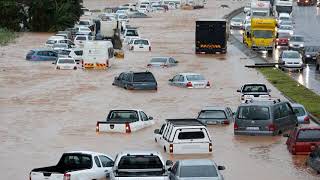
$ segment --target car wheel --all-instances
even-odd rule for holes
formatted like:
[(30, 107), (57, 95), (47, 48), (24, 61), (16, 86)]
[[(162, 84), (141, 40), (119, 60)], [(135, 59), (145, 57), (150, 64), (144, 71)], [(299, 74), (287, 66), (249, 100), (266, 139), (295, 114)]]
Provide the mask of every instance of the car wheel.
[(155, 142), (157, 142), (157, 139), (155, 137)]
[(166, 147), (164, 145), (164, 152), (166, 152)]
[(318, 63), (316, 66), (316, 70), (319, 70), (320, 69), (320, 65)]

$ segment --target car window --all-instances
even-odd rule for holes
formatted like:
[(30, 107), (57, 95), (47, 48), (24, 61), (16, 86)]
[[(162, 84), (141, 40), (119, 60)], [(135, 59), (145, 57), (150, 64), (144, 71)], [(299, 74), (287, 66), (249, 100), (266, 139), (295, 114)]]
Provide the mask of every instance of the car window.
[(118, 165), (118, 169), (162, 169), (163, 167), (163, 166), (162, 162), (158, 156), (152, 155), (127, 155), (120, 158)]
[(137, 30), (127, 30), (126, 35), (127, 36), (139, 36)]
[(238, 117), (239, 119), (256, 120), (266, 120), (270, 119), (269, 108), (264, 106), (242, 106), (240, 107), (239, 108)]
[(73, 52), (78, 56), (82, 56), (83, 55), (83, 51), (81, 50), (77, 50)]
[(285, 103), (283, 104), (282, 104), (279, 106), (280, 110), (280, 116), (281, 118), (286, 117), (289, 115), (289, 110)]
[(76, 40), (86, 40), (86, 37), (84, 36), (80, 36), (76, 37)]
[(112, 160), (109, 158), (105, 156), (101, 155), (99, 157), (101, 161), (103, 167), (111, 167), (113, 164), (113, 160)]
[(28, 55), (32, 55), (36, 52), (32, 50), (31, 50), (26, 54)]
[(179, 161), (175, 163), (172, 168), (171, 171), (172, 174), (176, 175), (179, 165)]
[(173, 64), (175, 63), (175, 60), (173, 58), (169, 58), (169, 62)]
[(243, 90), (242, 88), (242, 92), (246, 92), (244, 93), (249, 92), (267, 92), (267, 89), (265, 85), (244, 85)]
[(123, 80), (124, 74), (126, 73), (122, 73), (117, 77), (121, 80)]
[(274, 108), (274, 118), (277, 119), (281, 118), (281, 116), (280, 113), (281, 115), (280, 110), (280, 105), (276, 105)]
[(218, 177), (218, 173), (215, 167), (214, 166), (204, 165), (197, 165), (195, 166), (181, 166), (180, 170), (180, 174), (179, 177), (195, 177), (193, 178), (202, 177)]
[(297, 52), (293, 51), (291, 52), (285, 52), (282, 54), (282, 58), (300, 58), (300, 54)]
[(306, 115), (306, 113), (304, 109), (305, 108), (299, 107), (293, 107), (294, 113), (295, 111), (296, 116), (302, 116)]
[(69, 55), (71, 51), (69, 50), (62, 50), (58, 52), (60, 53), (58, 54), (65, 55)]
[(205, 78), (201, 75), (187, 75), (186, 77), (188, 81), (198, 81), (205, 80)]
[(185, 79), (183, 75), (180, 75), (178, 82), (179, 81), (180, 82), (184, 82)]
[(48, 52), (46, 51), (38, 51), (37, 55), (42, 56), (48, 56)]
[(96, 156), (95, 155), (94, 159), (97, 166), (97, 167), (101, 167), (101, 164), (98, 157)]
[(54, 44), (58, 41), (54, 40), (48, 40), (47, 39), (46, 44)]
[(130, 121), (128, 122), (134, 122), (139, 120), (138, 115), (136, 111), (128, 111), (124, 110), (120, 111), (118, 110), (116, 111), (111, 111), (109, 116), (108, 119), (110, 121), (126, 122)]
[(133, 76), (133, 82), (155, 82), (155, 80), (154, 76), (150, 73), (146, 72), (147, 73), (134, 73)]
[(149, 41), (147, 40), (137, 39), (139, 40), (135, 40), (134, 43), (134, 44), (138, 44), (149, 45)]
[(161, 126), (160, 133), (161, 134), (162, 134), (164, 130), (164, 129), (166, 126), (166, 124), (164, 124)]
[(141, 115), (142, 121), (148, 121), (148, 117), (145, 113), (141, 111), (141, 113), (140, 111)]
[(166, 63), (167, 61), (167, 59), (165, 58), (152, 58), (151, 61), (153, 63)]
[(302, 142), (319, 141), (320, 141), (320, 130), (316, 129), (308, 129), (304, 130), (300, 130), (298, 135), (297, 137), (297, 141)]
[(75, 61), (72, 59), (58, 59), (58, 63), (61, 64), (75, 64)]
[(178, 81), (180, 77), (180, 75), (176, 75), (175, 77), (174, 75), (173, 81)]
[(204, 110), (206, 111), (201, 111), (198, 118), (203, 119), (225, 119), (227, 118), (225, 112), (221, 110)]
[(75, 167), (89, 169), (92, 167), (92, 160), (90, 155), (82, 154), (64, 154), (62, 158), (61, 157), (61, 162), (59, 162), (60, 165), (64, 167), (70, 167), (77, 168)]
[(193, 139), (203, 139), (205, 136), (203, 132), (201, 131), (193, 131), (189, 132), (180, 132), (178, 136), (179, 141), (180, 140)]

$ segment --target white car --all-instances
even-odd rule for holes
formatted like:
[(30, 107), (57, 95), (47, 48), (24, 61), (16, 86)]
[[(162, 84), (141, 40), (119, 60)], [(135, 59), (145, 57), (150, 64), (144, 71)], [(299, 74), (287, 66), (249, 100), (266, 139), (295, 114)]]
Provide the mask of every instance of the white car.
[(91, 16), (92, 14), (92, 12), (87, 8), (81, 8), (82, 12), (83, 10), (83, 15), (86, 16)]
[(138, 9), (138, 11), (144, 13), (148, 13), (149, 11), (147, 7), (147, 5), (143, 4), (141, 4)]
[(154, 130), (154, 134), (155, 140), (160, 146), (163, 151), (170, 154), (203, 154), (212, 153), (212, 141), (209, 132), (204, 124), (196, 119), (167, 119), (165, 124), (159, 129)]
[(243, 29), (244, 25), (243, 27), (243, 19), (241, 18), (233, 18), (232, 20), (231, 18), (230, 24), (230, 28), (235, 29)]
[(249, 101), (253, 100), (258, 101), (266, 101), (271, 99), (271, 94), (270, 96), (271, 89), (267, 89), (266, 85), (265, 84), (253, 83), (246, 83), (248, 84), (244, 84), (241, 88), (236, 91), (240, 93), (241, 93), (240, 98), (241, 103), (245, 103), (247, 100)]
[(80, 19), (80, 20), (76, 26), (79, 27), (90, 27), (93, 23), (91, 20), (87, 19)]
[(134, 132), (147, 127), (151, 126), (155, 123), (152, 117), (146, 115), (142, 110), (128, 109), (126, 110), (111, 110), (108, 115), (106, 119), (106, 121), (98, 121), (96, 125), (96, 132), (110, 132), (125, 133), (129, 133)]
[(177, 9), (177, 7), (176, 3), (172, 2), (170, 2), (167, 4), (169, 9), (172, 10)]
[(57, 43), (52, 46), (53, 50), (58, 51), (70, 48), (70, 46), (66, 43)]
[(149, 40), (145, 39), (135, 39), (130, 46), (130, 49), (128, 50), (135, 51), (151, 51), (152, 47), (151, 49), (151, 44)]
[(292, 26), (288, 25), (280, 25), (277, 30), (277, 31), (280, 35), (282, 33), (286, 34), (290, 34), (292, 36), (294, 34), (294, 30)]
[(118, 14), (117, 19), (118, 17), (118, 21), (123, 22), (127, 22), (128, 24), (129, 21), (128, 16), (125, 14)]
[(178, 73), (180, 74), (176, 74), (172, 79), (169, 79), (169, 85), (186, 88), (210, 88), (211, 86), (210, 82), (204, 78), (205, 77), (200, 74), (196, 73)]
[(79, 27), (79, 29), (77, 33), (75, 34), (80, 35), (91, 35), (92, 33), (91, 29), (88, 27)]
[(51, 47), (55, 44), (58, 43), (59, 40), (65, 40), (65, 38), (61, 36), (53, 36), (49, 37), (50, 38), (46, 41), (45, 46), (47, 47)]
[(298, 51), (288, 50), (286, 51), (282, 51), (279, 58), (279, 63), (283, 63), (282, 64), (278, 66), (283, 70), (285, 69), (292, 70), (298, 70), (303, 71), (304, 67), (304, 62), (303, 64), (302, 56)]
[(76, 61), (72, 58), (58, 58), (58, 60), (52, 64), (56, 64), (56, 65), (55, 69), (60, 70), (77, 70), (77, 65)]
[(114, 164), (114, 160), (108, 155), (96, 152), (84, 151), (71, 151), (63, 154), (59, 161), (57, 165), (53, 166), (39, 168), (33, 169), (30, 173), (29, 179), (36, 180), (75, 180), (84, 179), (88, 180), (95, 179), (97, 180), (104, 179), (109, 176), (110, 171), (111, 171)]
[(72, 49), (66, 49), (59, 51), (59, 57), (68, 57), (73, 58), (76, 62), (80, 62), (84, 59), (82, 57), (83, 53), (83, 50), (78, 48), (74, 48)]
[(114, 13), (117, 14), (119, 15), (120, 14), (126, 14), (127, 15), (128, 14), (128, 10), (126, 10), (120, 9), (122, 10), (118, 10)]
[(125, 43), (129, 43), (132, 37), (133, 38), (138, 38), (140, 37), (140, 33), (139, 33), (138, 29), (135, 29), (127, 28), (124, 33), (123, 36), (123, 42)]
[(125, 44), (127, 47), (129, 51), (130, 49), (130, 48), (133, 44), (134, 40), (139, 39), (141, 38), (139, 37), (134, 37), (129, 40), (131, 41), (129, 41)]
[(83, 48), (85, 42), (88, 41), (92, 40), (91, 36), (85, 35), (77, 35), (74, 40), (74, 44), (78, 47), (79, 47)]
[(290, 14), (288, 13), (279, 13), (279, 15), (277, 19), (279, 25), (280, 22), (281, 24), (281, 21), (291, 21), (292, 20)]

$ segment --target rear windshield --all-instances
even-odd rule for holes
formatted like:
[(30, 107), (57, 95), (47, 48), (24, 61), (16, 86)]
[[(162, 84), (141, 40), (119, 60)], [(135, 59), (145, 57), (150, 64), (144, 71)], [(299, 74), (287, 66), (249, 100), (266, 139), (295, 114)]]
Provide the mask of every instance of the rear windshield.
[(134, 122), (139, 120), (139, 119), (138, 115), (136, 111), (112, 111), (109, 116), (107, 120), (110, 121), (128, 122)]
[(181, 166), (180, 171), (180, 177), (192, 177), (196, 178), (201, 177), (218, 177), (218, 174), (216, 168), (214, 166), (204, 165), (199, 165), (195, 166)]
[(282, 58), (299, 58), (300, 56), (301, 55), (297, 52), (294, 51), (292, 52), (283, 53)]
[(136, 40), (135, 39), (134, 44), (138, 44), (149, 45), (149, 44), (148, 40)]
[(54, 40), (48, 40), (47, 39), (46, 44), (54, 44), (58, 41)]
[(290, 38), (290, 34), (286, 33), (279, 33), (278, 36), (278, 38), (288, 38), (289, 39)]
[(32, 55), (36, 52), (32, 50), (31, 50), (26, 54), (28, 55)]
[(139, 36), (137, 31), (135, 30), (127, 30), (126, 35), (127, 36)]
[(201, 75), (187, 75), (186, 77), (188, 81), (198, 81), (205, 80), (205, 78)]
[(75, 39), (78, 40), (86, 40), (86, 37), (84, 36), (79, 36)]
[(180, 132), (178, 136), (179, 141), (180, 140), (193, 139), (203, 139), (205, 136), (203, 132), (201, 131), (195, 131), (191, 132)]
[(268, 107), (260, 106), (241, 106), (243, 107), (239, 107), (238, 113), (238, 117), (239, 119), (254, 120), (266, 120), (270, 119), (269, 110), (269, 108)]
[(152, 58), (151, 61), (153, 63), (166, 63), (167, 61), (167, 59), (165, 58)]
[(64, 167), (68, 169), (71, 168), (90, 169), (92, 166), (92, 159), (90, 155), (82, 154), (76, 154), (67, 153), (69, 154), (64, 154), (61, 159), (59, 163), (59, 167), (60, 166)]
[(290, 38), (290, 41), (294, 41), (303, 42), (304, 40), (304, 38), (300, 36), (294, 36)]
[(79, 51), (74, 51), (74, 53), (78, 56), (82, 56), (83, 55), (83, 51), (81, 50), (77, 50)]
[(69, 55), (71, 51), (67, 50), (62, 50), (58, 52), (60, 53), (58, 54), (65, 55)]
[(267, 92), (267, 89), (265, 85), (245, 85), (243, 88), (242, 92), (246, 93), (253, 92)]
[(87, 21), (81, 21), (80, 20), (79, 25), (89, 25), (91, 24)]
[(314, 129), (314, 130), (309, 129), (307, 130), (300, 130), (299, 135), (298, 133), (297, 141), (302, 142), (316, 141), (320, 141), (320, 130), (318, 130)]
[(60, 59), (59, 58), (58, 63), (63, 64), (67, 63), (68, 64), (74, 64), (75, 63), (74, 60), (70, 59)]
[(302, 116), (306, 115), (306, 114), (305, 110), (301, 107), (293, 107), (294, 113), (295, 111), (296, 116)]
[(150, 73), (134, 73), (133, 78), (133, 82), (155, 82), (155, 80), (154, 76)]
[(118, 164), (118, 169), (162, 169), (163, 167), (163, 166), (162, 162), (158, 156), (150, 155), (130, 155), (128, 156), (123, 156), (120, 160)]
[(201, 111), (198, 118), (203, 119), (226, 119), (226, 116), (224, 111), (220, 110), (208, 110), (210, 111), (206, 110), (208, 111)]

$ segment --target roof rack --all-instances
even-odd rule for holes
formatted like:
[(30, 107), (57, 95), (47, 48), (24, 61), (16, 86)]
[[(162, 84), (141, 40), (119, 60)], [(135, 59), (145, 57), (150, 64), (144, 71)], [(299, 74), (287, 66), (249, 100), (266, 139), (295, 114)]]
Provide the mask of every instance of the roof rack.
[(185, 125), (190, 126), (206, 126), (205, 124), (200, 121), (196, 119), (190, 118), (185, 118), (183, 119), (166, 119), (166, 121), (174, 125), (175, 126), (187, 126)]

